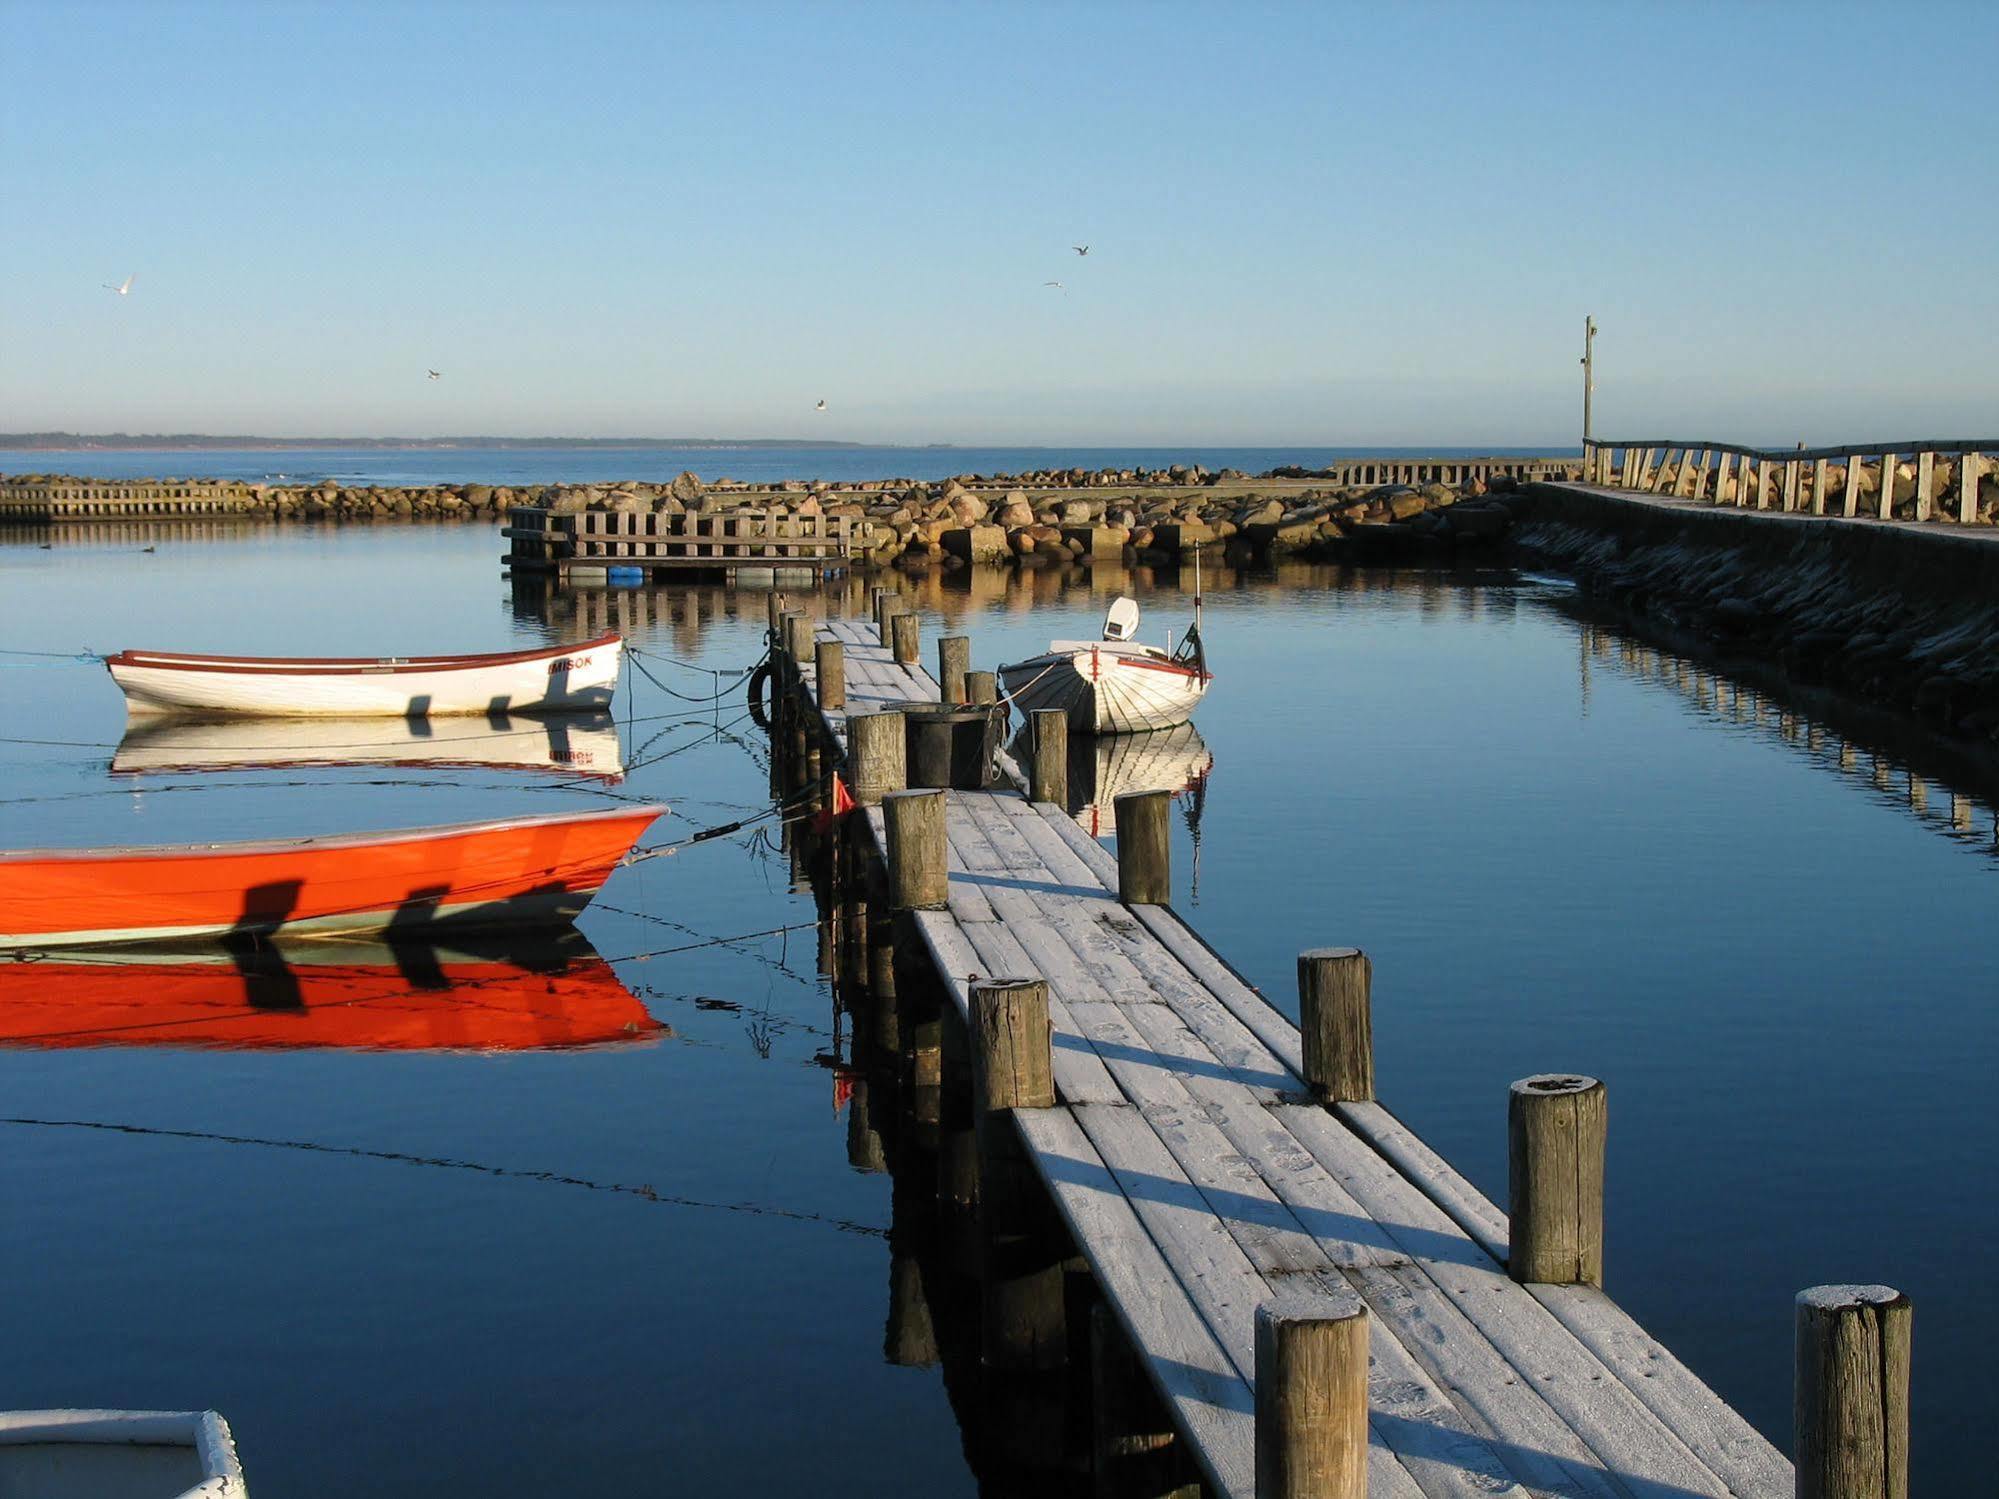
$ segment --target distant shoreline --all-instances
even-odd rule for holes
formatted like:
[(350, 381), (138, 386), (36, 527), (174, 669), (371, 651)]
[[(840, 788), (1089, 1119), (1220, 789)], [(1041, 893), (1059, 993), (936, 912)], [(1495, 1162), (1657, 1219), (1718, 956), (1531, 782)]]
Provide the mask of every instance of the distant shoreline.
[[(745, 449), (813, 449), (905, 446), (826, 439), (600, 438), (449, 436), (421, 438), (211, 436), (203, 434), (79, 434), (63, 432), (0, 433), (0, 451), (207, 451), (303, 451), (333, 449), (385, 451), (446, 451), (467, 448), (497, 449), (652, 450), (709, 451)], [(921, 450), (953, 447), (949, 444), (905, 445)]]

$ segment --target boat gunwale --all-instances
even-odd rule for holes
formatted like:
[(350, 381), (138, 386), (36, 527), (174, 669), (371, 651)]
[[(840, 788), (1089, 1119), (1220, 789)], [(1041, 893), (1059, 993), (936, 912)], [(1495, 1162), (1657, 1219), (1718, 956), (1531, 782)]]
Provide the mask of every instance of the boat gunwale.
[(1000, 665), (998, 671), (1003, 680), (1007, 673), (1039, 669), (1044, 672), (1064, 662), (1077, 667), (1079, 658), (1087, 653), (1099, 656), (1108, 655), (1120, 663), (1143, 669), (1188, 677), (1204, 684), (1212, 682), (1215, 674), (1168, 659), (1154, 647), (1142, 647), (1143, 653), (1127, 650), (1112, 650), (1100, 645), (1088, 644), (1071, 649), (1051, 650), (1019, 662)]
[(447, 671), (473, 671), (531, 663), (625, 644), (620, 632), (611, 632), (588, 641), (535, 648), (522, 651), (416, 657), (345, 658), (303, 658), (231, 656), (124, 650), (104, 658), (107, 669), (124, 668), (170, 671), (230, 673), (258, 677), (280, 676), (289, 673), (306, 676), (382, 675)]
[(375, 848), (404, 843), (438, 841), (445, 838), (513, 831), (536, 827), (642, 818), (648, 823), (668, 813), (665, 803), (649, 803), (568, 813), (547, 813), (461, 823), (350, 833), (314, 835), (302, 838), (198, 844), (119, 846), (74, 849), (56, 848), (0, 850), (0, 866), (35, 862), (226, 857), (289, 852)]

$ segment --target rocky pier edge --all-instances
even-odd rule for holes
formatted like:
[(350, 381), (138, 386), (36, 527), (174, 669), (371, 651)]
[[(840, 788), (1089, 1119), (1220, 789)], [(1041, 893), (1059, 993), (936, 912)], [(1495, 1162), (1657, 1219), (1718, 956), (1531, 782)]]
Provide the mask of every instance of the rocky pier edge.
[[(932, 483), (893, 478), (847, 483), (795, 480), (766, 485), (681, 474), (670, 481), (522, 486), (456, 484), (415, 487), (204, 483), (221, 512), (270, 522), (499, 521), (514, 507), (538, 507), (560, 515), (587, 511), (725, 514), (733, 511), (841, 515), (857, 519), (856, 567), (948, 568), (976, 563), (1065, 564), (1119, 557), (1141, 563), (1170, 563), (1193, 547), (1212, 547), (1242, 558), (1276, 553), (1367, 561), (1440, 556), (1495, 541), (1508, 528), (1508, 512), (1490, 497), (1515, 487), (1512, 475), (1481, 476), (1467, 463), (1468, 476), (1453, 482), (1352, 484), (1339, 472), (1281, 468), (1259, 476), (1182, 464), (1160, 469), (1034, 471), (1010, 475), (964, 475)], [(11, 490), (23, 494), (117, 486), (144, 490), (152, 481), (105, 481), (21, 474), (0, 480), (0, 508)]]
[(1573, 577), (1585, 595), (1662, 638), (1705, 654), (1726, 670), (1733, 662), (1774, 666), (1791, 681), (1892, 710), (1952, 739), (1999, 745), (1999, 536), (1986, 527), (1902, 525), (1704, 506), (1668, 506), (1573, 485), (1533, 483), (1508, 498), (1515, 517), (1506, 548), (1511, 560)]

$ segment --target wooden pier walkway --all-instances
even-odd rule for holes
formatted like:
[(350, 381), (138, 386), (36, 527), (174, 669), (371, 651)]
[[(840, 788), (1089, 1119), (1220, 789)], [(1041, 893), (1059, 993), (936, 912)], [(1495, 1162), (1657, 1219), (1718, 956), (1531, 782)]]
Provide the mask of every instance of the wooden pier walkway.
[[(1366, 1493), (1388, 1499), (1540, 1494), (1598, 1499), (1792, 1495), (1792, 1463), (1594, 1286), (1519, 1283), (1508, 1276), (1508, 1219), (1376, 1101), (1321, 1105), (1307, 1086), (1300, 1029), (1236, 974), (1169, 906), (1121, 903), (1117, 862), (1059, 807), (999, 790), (947, 792), (948, 905), (909, 916), (961, 1014), (969, 1012), (973, 980), (1038, 977), (1048, 983), (1056, 1106), (1013, 1110), (1028, 1157), (1211, 1490), (1224, 1496), (1256, 1493), (1257, 1310), (1266, 1301), (1365, 1304), (1368, 1334)], [(896, 662), (866, 623), (822, 622), (815, 638), (843, 643), (844, 708), (819, 708), (813, 663), (800, 660), (793, 675), (824, 738), (844, 747), (849, 715), (938, 705), (939, 684), (919, 665)], [(882, 807), (865, 807), (877, 851), (888, 857)]]

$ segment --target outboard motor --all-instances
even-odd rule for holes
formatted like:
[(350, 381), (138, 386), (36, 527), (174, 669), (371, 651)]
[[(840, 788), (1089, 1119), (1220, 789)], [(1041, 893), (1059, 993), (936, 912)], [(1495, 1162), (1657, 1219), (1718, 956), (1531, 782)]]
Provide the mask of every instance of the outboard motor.
[(1118, 596), (1107, 611), (1103, 628), (1103, 639), (1109, 642), (1130, 642), (1136, 638), (1139, 621), (1139, 608), (1135, 600), (1127, 596)]

